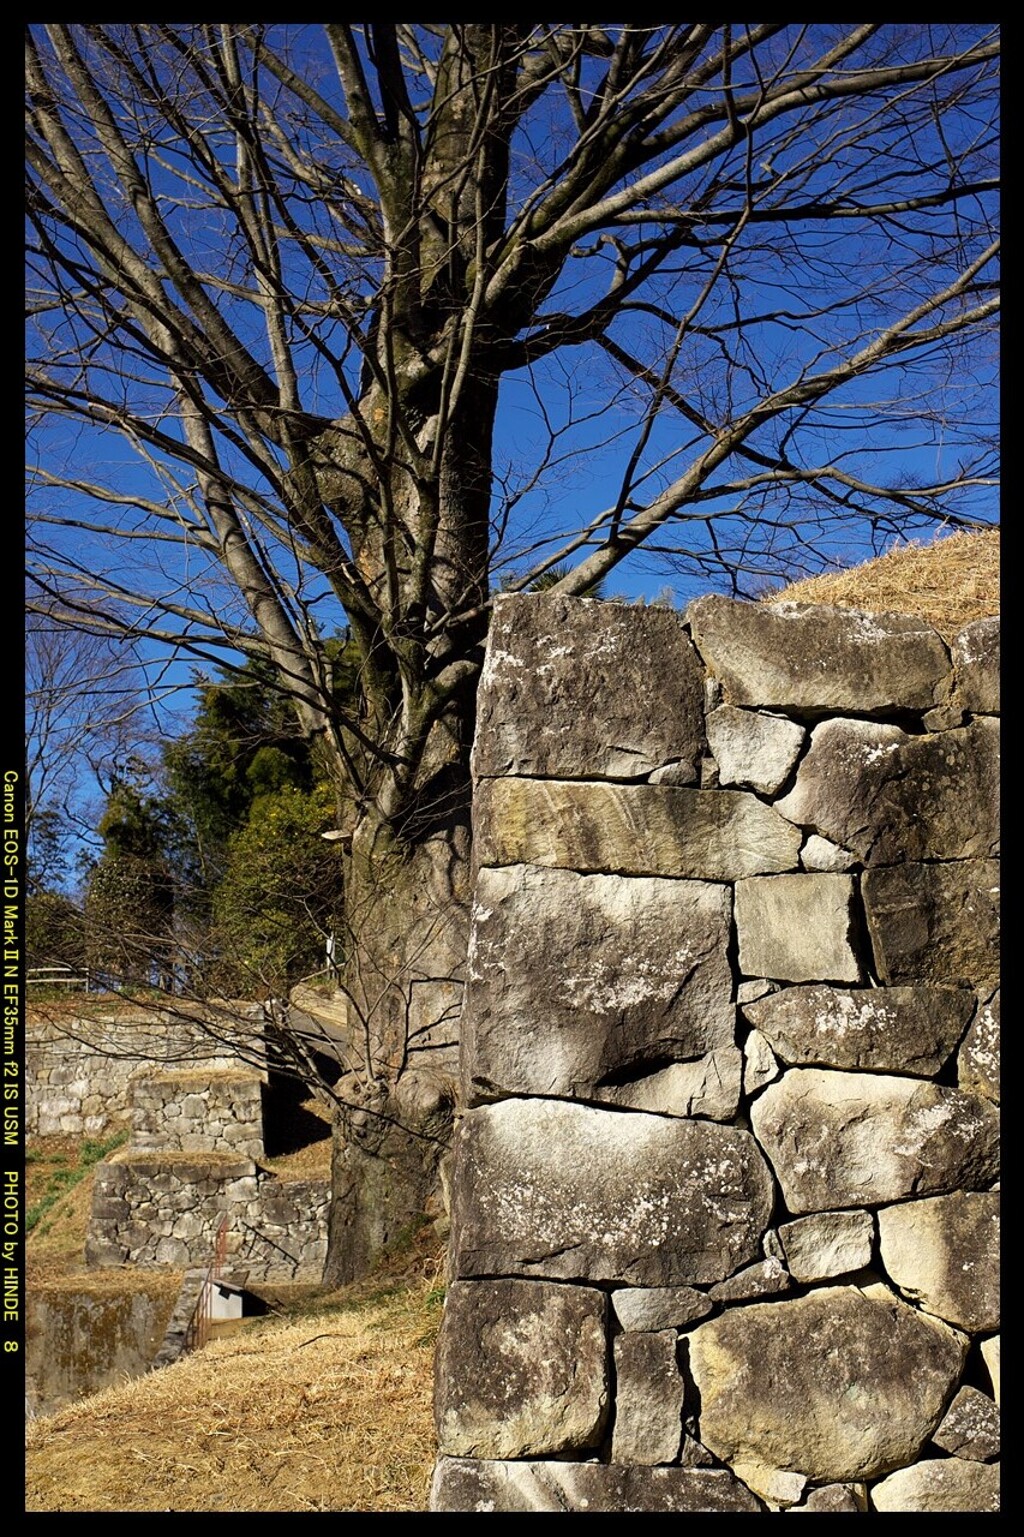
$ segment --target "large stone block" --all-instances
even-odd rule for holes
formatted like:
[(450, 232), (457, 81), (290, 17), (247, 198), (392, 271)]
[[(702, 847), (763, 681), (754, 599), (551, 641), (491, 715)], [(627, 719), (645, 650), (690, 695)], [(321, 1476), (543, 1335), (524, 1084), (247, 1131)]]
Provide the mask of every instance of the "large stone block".
[(670, 762), (692, 782), (703, 745), (703, 668), (678, 614), (660, 608), (640, 609), (549, 593), (496, 599), (478, 698), (473, 768), (478, 777), (510, 774), (559, 778), (638, 778)]
[(911, 864), (866, 871), (862, 879), (862, 895), (878, 973), (883, 982), (892, 984), (915, 980), (971, 985), (999, 979), (999, 862), (994, 860), (970, 860), (948, 863)]
[(726, 1468), (652, 1467), (549, 1461), (487, 1461), (472, 1459), (440, 1459), (435, 1470), (430, 1499), (431, 1512), (536, 1512), (683, 1513), (756, 1512), (761, 1508), (752, 1494)]
[(751, 1106), (753, 1131), (775, 1170), (791, 1213), (800, 1213), (876, 1205), (925, 1194), (984, 1188), (998, 1176), (998, 1115), (987, 1101), (924, 1081), (894, 1076), (798, 1067), (767, 1088)]
[(515, 865), (479, 870), (473, 908), (466, 1007), (463, 1016), (463, 1073), (467, 1102), (493, 1093), (592, 1096), (595, 1087), (625, 1069), (699, 1057), (734, 1042), (734, 1008), (731, 1002), (732, 977), (726, 953), (730, 933), (731, 901), (727, 887), (699, 882), (603, 875)]
[(681, 1443), (684, 1382), (677, 1363), (677, 1335), (674, 1329), (664, 1331), (624, 1333), (614, 1341), (616, 1404), (612, 1443), (612, 1462), (618, 1464), (670, 1464), (678, 1458)]
[(879, 1211), (880, 1252), (889, 1276), (903, 1293), (929, 1312), (967, 1331), (988, 1333), (1000, 1328), (1000, 1298), (999, 1193), (992, 1191), (955, 1191), (945, 1195), (908, 1202)]
[(836, 982), (860, 982), (864, 970), (856, 950), (857, 923), (854, 878), (845, 874), (802, 873), (738, 880), (735, 889), (735, 910), (741, 972), (749, 976), (761, 976), (796, 982), (824, 979)]
[(474, 797), (475, 853), (480, 865), (534, 864), (580, 871), (677, 877), (719, 881), (796, 868), (801, 840), (800, 831), (750, 793), (726, 790), (697, 790), (658, 785), (623, 785), (509, 778), (478, 781)]
[(915, 617), (789, 602), (767, 605), (738, 602), (718, 595), (707, 595), (690, 604), (684, 617), (708, 669), (723, 684), (726, 700), (733, 705), (787, 709), (810, 716), (827, 713), (881, 714), (900, 709), (924, 711), (941, 702), (950, 683), (951, 665), (945, 645), (935, 631)]
[(834, 719), (815, 727), (809, 751), (800, 764), (793, 790), (775, 805), (780, 814), (855, 852), (864, 863), (886, 865), (930, 859), (984, 858), (999, 852), (999, 722), (982, 718), (967, 728), (917, 736), (908, 735), (896, 727), (862, 720)]
[(453, 1195), (454, 1273), (458, 1276), (506, 1274), (627, 1283), (643, 1286), (711, 1285), (758, 1257), (760, 1239), (772, 1210), (773, 1186), (767, 1167), (750, 1133), (711, 1122), (679, 1120), (637, 1112), (596, 1109), (560, 1101), (512, 1100), (466, 1112), (456, 1131)]
[(994, 1513), (1000, 1510), (1000, 1477), (998, 1464), (988, 1464), (952, 1457), (946, 1459), (925, 1461), (900, 1469), (878, 1483), (871, 1491), (872, 1509), (881, 1512), (959, 1512)]
[(890, 1072), (929, 1077), (938, 1072), (958, 1043), (975, 1004), (975, 995), (966, 989), (920, 986), (844, 990), (822, 984), (785, 989), (743, 1007), (745, 1016), (769, 1042), (774, 1052), (787, 1063)]
[(437, 1353), (435, 1410), (441, 1454), (490, 1458), (516, 1458), (580, 1450), (595, 1446), (600, 1440), (609, 1405), (608, 1352), (606, 1341), (607, 1297), (599, 1291), (538, 1281), (456, 1281), (448, 1288)]
[(697, 1327), (689, 1336), (689, 1367), (700, 1394), (700, 1440), (717, 1456), (732, 1465), (763, 1469), (764, 1479), (774, 1470), (796, 1472), (817, 1483), (875, 1478), (914, 1459), (937, 1426), (963, 1366), (967, 1341), (953, 1330), (916, 1312), (879, 1285), (870, 1290), (838, 1286), (816, 1290), (799, 1299), (737, 1307)]
[(952, 654), (955, 671), (955, 699), (962, 708), (973, 713), (998, 713), (1000, 705), (1000, 617), (991, 617), (975, 621), (960, 632), (953, 643)]

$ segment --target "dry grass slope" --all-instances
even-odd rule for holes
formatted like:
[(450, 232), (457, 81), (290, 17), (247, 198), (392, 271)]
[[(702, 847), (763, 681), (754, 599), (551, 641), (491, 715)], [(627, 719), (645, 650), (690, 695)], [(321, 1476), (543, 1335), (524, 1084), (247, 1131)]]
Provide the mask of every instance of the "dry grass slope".
[(948, 640), (972, 621), (1000, 613), (1000, 532), (995, 529), (982, 532), (956, 532), (925, 545), (907, 544), (859, 566), (798, 582), (766, 598), (766, 602), (794, 601), (913, 614), (929, 623)]

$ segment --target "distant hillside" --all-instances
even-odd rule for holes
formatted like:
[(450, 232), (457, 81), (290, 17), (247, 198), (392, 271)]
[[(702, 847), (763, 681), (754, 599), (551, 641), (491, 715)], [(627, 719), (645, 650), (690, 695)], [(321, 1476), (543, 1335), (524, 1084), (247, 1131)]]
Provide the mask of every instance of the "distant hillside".
[(969, 622), (1000, 613), (1000, 531), (995, 529), (982, 532), (957, 532), (937, 539), (930, 545), (909, 544), (850, 569), (797, 582), (765, 598), (764, 602), (796, 601), (857, 608), (872, 611), (892, 611), (913, 614), (927, 622), (949, 640)]

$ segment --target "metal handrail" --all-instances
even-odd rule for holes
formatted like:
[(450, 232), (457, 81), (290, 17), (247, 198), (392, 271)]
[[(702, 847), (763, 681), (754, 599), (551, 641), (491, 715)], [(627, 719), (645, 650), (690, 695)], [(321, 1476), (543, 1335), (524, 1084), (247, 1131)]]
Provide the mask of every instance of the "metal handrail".
[(203, 1347), (209, 1339), (212, 1320), (212, 1298), (213, 1288), (223, 1270), (227, 1252), (228, 1214), (223, 1212), (215, 1234), (213, 1255), (204, 1277), (193, 1313), (185, 1333), (182, 1349), (183, 1353)]

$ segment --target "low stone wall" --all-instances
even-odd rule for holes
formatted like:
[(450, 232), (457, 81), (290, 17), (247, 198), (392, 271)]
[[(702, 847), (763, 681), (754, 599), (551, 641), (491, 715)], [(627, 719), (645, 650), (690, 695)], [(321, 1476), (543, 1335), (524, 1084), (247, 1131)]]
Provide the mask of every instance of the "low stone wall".
[(225, 1151), (253, 1159), (264, 1157), (262, 1079), (254, 1073), (223, 1068), (204, 1071), (140, 1072), (133, 1084), (131, 1119), (134, 1150), (163, 1149), (188, 1152)]
[[(66, 1135), (96, 1136), (129, 1119), (136, 1077), (155, 1068), (201, 1066), (207, 1072), (237, 1067), (239, 1058), (201, 1026), (178, 1013), (151, 1013), (129, 1008), (73, 1014), (62, 1007), (61, 1015), (48, 1020), (43, 1010), (31, 1009), (26, 1024), (26, 1134), (30, 1136)], [(247, 1040), (258, 1023), (245, 1024)]]
[(176, 1285), (159, 1276), (146, 1281), (135, 1280), (131, 1287), (118, 1290), (68, 1278), (55, 1285), (34, 1284), (26, 1299), (26, 1403), (30, 1416), (50, 1414), (100, 1389), (147, 1372), (165, 1333), (174, 1304)]
[(146, 1268), (165, 1266), (181, 1269), (207, 1264), (212, 1259), (218, 1226), (223, 1215), (228, 1217), (227, 1252), (229, 1268), (246, 1270), (252, 1279), (319, 1279), (325, 1258), (330, 1183), (326, 1180), (283, 1181), (256, 1166), (251, 1159), (216, 1153), (161, 1152), (148, 1154), (131, 1149), (96, 1167), (90, 1226), (86, 1246), (86, 1263), (94, 1267), (130, 1265)]
[(994, 1510), (998, 1503), (998, 1396), (998, 622), (975, 623), (951, 647), (917, 619), (787, 604), (763, 607), (707, 596), (680, 614), (538, 595), (498, 600), (488, 645), (474, 750), (476, 887), (461, 1050), (464, 1106), (455, 1141), (449, 1290), (438, 1353), (436, 1511)]

